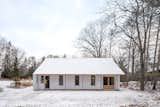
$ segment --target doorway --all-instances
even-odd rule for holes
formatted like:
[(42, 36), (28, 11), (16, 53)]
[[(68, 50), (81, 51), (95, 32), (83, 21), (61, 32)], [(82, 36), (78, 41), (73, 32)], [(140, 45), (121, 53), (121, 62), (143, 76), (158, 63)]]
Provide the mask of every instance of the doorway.
[(114, 89), (114, 77), (110, 77), (104, 76), (103, 79), (103, 88), (106, 90), (110, 90)]
[(48, 89), (49, 89), (49, 76), (45, 76), (45, 88)]

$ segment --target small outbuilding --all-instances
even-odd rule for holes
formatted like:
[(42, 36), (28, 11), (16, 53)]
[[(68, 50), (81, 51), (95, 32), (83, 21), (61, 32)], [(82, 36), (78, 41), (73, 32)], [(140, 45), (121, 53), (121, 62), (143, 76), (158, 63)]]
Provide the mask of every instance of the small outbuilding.
[(119, 90), (120, 86), (120, 75), (124, 75), (124, 73), (117, 65), (113, 60), (112, 58), (76, 58), (72, 59), (64, 58), (48, 58), (44, 60), (44, 61), (33, 74), (33, 86), (35, 90), (55, 89), (74, 89), (85, 90), (83, 89), (90, 90), (94, 89), (97, 90)]

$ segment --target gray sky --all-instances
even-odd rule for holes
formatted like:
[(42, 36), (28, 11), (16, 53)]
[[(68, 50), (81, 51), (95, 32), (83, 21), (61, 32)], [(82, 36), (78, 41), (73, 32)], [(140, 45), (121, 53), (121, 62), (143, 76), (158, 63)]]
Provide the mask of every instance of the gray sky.
[(95, 20), (101, 14), (98, 14), (99, 11), (103, 4), (103, 0), (0, 0), (0, 31), (1, 35), (12, 42), (13, 44), (22, 49), (26, 52), (26, 54), (30, 56), (35, 55), (33, 56), (39, 57), (50, 54), (64, 54), (72, 55), (77, 53), (77, 51), (74, 47), (74, 42), (78, 36), (80, 31), (87, 23), (88, 22)]

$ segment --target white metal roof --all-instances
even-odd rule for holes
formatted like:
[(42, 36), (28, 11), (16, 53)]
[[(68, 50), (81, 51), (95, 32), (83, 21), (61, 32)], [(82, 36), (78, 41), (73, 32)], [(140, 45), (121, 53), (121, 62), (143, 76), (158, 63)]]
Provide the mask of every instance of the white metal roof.
[(113, 60), (112, 58), (75, 58), (71, 59), (63, 58), (47, 58), (38, 68), (34, 73), (35, 74), (110, 74), (119, 75), (123, 75), (124, 73), (116, 64)]

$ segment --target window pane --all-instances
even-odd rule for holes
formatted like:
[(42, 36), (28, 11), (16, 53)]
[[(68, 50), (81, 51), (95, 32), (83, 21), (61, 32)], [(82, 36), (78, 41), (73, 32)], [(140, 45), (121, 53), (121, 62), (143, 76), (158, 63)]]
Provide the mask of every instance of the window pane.
[(104, 77), (103, 80), (104, 85), (108, 85), (108, 77)]
[(110, 77), (110, 85), (114, 85), (114, 77)]
[(75, 85), (79, 85), (79, 76), (77, 74), (75, 77)]
[(91, 75), (91, 85), (95, 85), (95, 75)]
[(36, 76), (36, 83), (38, 83), (38, 76)]
[(41, 83), (44, 83), (44, 76), (41, 76)]
[(59, 85), (63, 85), (63, 76), (61, 74), (59, 77)]

